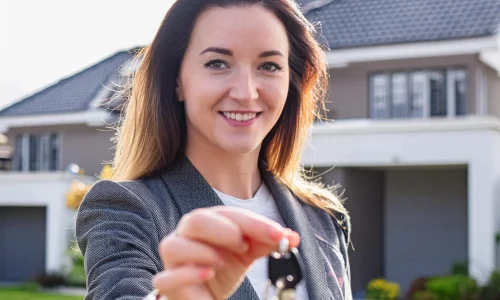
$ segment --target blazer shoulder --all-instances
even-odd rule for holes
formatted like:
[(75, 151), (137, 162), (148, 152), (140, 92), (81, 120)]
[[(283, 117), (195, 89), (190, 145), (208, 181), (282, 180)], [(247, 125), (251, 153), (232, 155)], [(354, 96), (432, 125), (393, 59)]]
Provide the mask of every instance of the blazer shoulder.
[(167, 190), (161, 178), (159, 177), (151, 177), (147, 178), (134, 180), (116, 181), (104, 179), (96, 182), (87, 193), (86, 198), (98, 198), (105, 199), (121, 197), (128, 198), (132, 198), (141, 202), (148, 207), (151, 203), (165, 202), (165, 198), (170, 199), (170, 195)]

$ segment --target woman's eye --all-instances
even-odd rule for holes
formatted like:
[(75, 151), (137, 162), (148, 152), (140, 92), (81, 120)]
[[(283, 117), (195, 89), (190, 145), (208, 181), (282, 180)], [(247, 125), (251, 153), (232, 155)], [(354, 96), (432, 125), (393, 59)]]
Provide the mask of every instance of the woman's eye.
[(220, 60), (214, 60), (205, 64), (205, 67), (213, 69), (222, 69), (228, 66), (227, 65), (225, 62), (224, 62)]
[(274, 63), (265, 63), (260, 67), (266, 71), (274, 72), (278, 71), (282, 69), (281, 67)]

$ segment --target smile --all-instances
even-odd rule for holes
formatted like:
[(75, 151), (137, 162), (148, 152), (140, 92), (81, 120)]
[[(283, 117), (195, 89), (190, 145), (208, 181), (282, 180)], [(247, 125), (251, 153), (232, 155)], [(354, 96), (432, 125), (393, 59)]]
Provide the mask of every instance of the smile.
[(233, 120), (241, 122), (248, 121), (255, 119), (260, 113), (252, 112), (243, 113), (227, 112), (219, 112), (222, 114), (227, 118)]

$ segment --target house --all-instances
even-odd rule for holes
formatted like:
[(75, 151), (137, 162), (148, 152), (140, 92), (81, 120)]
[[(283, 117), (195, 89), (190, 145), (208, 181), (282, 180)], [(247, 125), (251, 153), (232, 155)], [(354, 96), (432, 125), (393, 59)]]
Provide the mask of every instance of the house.
[[(32, 279), (35, 274), (46, 272), (60, 271), (65, 265), (65, 255), (73, 232), (75, 211), (66, 206), (66, 194), (75, 179), (88, 183), (93, 182), (105, 163), (111, 161), (113, 156), (113, 144), (111, 140), (115, 133), (108, 126), (116, 121), (116, 113), (109, 109), (114, 105), (115, 93), (135, 65), (131, 60), (135, 49), (131, 50), (119, 52), (96, 64), (0, 111), (0, 132), (9, 140), (9, 148), (13, 150), (12, 162), (8, 171), (0, 172), (0, 244), (0, 282), (14, 282)], [(86, 176), (77, 175), (85, 170)], [(0, 158), (2, 149), (0, 144)]]
[(0, 171), (10, 169), (11, 166), (10, 166), (12, 158), (12, 150), (10, 146), (7, 145), (8, 141), (7, 137), (1, 134), (0, 135)]
[[(354, 292), (362, 290), (370, 279), (381, 276), (399, 283), (404, 291), (416, 277), (446, 273), (454, 262), (467, 261), (471, 275), (483, 283), (496, 264), (495, 232), (500, 231), (500, 157), (500, 109), (500, 58), (498, 29), (500, 21), (500, 2), (493, 0), (299, 0), (303, 10), (311, 21), (322, 23), (317, 39), (330, 48), (324, 53), (330, 75), (329, 116), (334, 122), (318, 122), (311, 130), (310, 145), (303, 154), (303, 165), (319, 173), (326, 184), (341, 184), (352, 219), (354, 250), (350, 254)], [(0, 131), (7, 136), (14, 151), (12, 172), (0, 174), (0, 190), (9, 192), (0, 194), (0, 229), (5, 221), (15, 233), (8, 235), (0, 233), (0, 244), (8, 245), (0, 254), (18, 268), (0, 265), (0, 281), (26, 278), (35, 268), (49, 270), (60, 268), (68, 235), (58, 235), (72, 216), (64, 208), (64, 194), (75, 176), (64, 171), (69, 164), (76, 163), (91, 176), (100, 170), (102, 162), (112, 160), (112, 134), (105, 125), (117, 117), (102, 107), (102, 100), (112, 96), (114, 83), (121, 82), (119, 68), (130, 69), (130, 52), (121, 52), (93, 66), (7, 108), (0, 112)], [(34, 255), (30, 249), (46, 249)]]
[(303, 157), (303, 164), (322, 175), (323, 182), (341, 185), (352, 217), (354, 250), (350, 253), (354, 291), (360, 291), (373, 277), (383, 277), (399, 283), (404, 292), (414, 278), (446, 273), (454, 262), (466, 261), (469, 265), (469, 273), (483, 283), (491, 270), (498, 265), (495, 235), (500, 229), (500, 55), (499, 48), (500, 2), (496, 0), (335, 0), (330, 1), (301, 1), (308, 19), (322, 24), (318, 39), (330, 48), (324, 55), (330, 71), (329, 117), (336, 121), (319, 123), (313, 128), (310, 144)]

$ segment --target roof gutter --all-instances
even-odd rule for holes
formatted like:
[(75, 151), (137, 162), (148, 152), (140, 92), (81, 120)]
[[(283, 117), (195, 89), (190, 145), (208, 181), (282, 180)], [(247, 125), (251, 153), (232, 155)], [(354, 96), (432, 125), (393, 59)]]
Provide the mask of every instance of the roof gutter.
[(484, 62), (490, 65), (494, 61), (496, 71), (500, 69), (499, 39), (497, 35), (485, 37), (439, 41), (402, 44), (362, 47), (358, 48), (334, 50), (325, 53), (325, 58), (330, 68), (343, 68), (353, 63), (392, 60), (431, 57), (449, 56), (469, 54), (480, 54)]
[(105, 110), (91, 110), (82, 112), (55, 114), (35, 115), (22, 116), (0, 117), (0, 133), (4, 133), (11, 128), (33, 127), (44, 126), (73, 125), (71, 124), (84, 124), (91, 127), (98, 127), (106, 125), (112, 120), (112, 116), (110, 112)]

